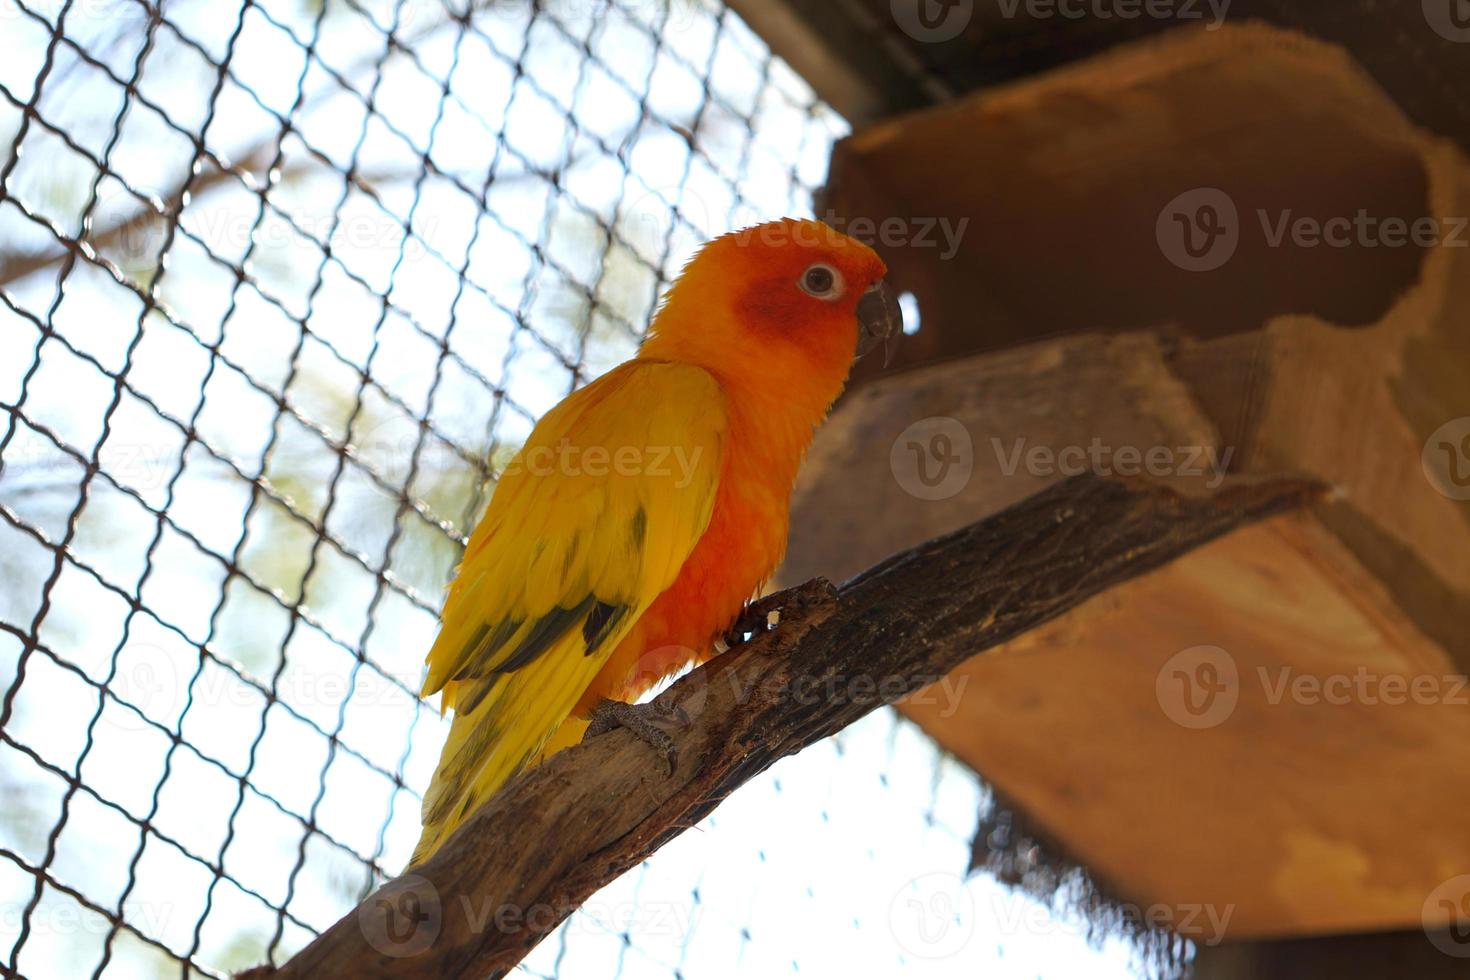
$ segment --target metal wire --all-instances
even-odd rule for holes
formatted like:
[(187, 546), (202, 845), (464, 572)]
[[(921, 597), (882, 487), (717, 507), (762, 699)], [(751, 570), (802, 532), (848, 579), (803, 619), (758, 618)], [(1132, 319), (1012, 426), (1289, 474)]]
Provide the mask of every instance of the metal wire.
[[(661, 290), (694, 243), (752, 216), (805, 211), (841, 122), (732, 15), (712, 0), (476, 4), (244, 1), (236, 5), (134, 0), (3, 0), (4, 33), (40, 62), (0, 72), (0, 407), (0, 574), (1, 769), (7, 794), (34, 807), (2, 836), (0, 873), (28, 881), (0, 967), (12, 977), (60, 969), (100, 978), (122, 959), (189, 977), (285, 958), (403, 863), (440, 722), (416, 697), (417, 671), (442, 586), (504, 457), (548, 403), (631, 352)], [(44, 917), (73, 906), (92, 941), (59, 952)], [(120, 767), (114, 745), (163, 746), (155, 771), (140, 752)], [(264, 845), (287, 870), (282, 881), (255, 868)], [(139, 154), (168, 161), (142, 179)], [(89, 852), (106, 874), (75, 871)], [(280, 830), (262, 846), (258, 827)]]

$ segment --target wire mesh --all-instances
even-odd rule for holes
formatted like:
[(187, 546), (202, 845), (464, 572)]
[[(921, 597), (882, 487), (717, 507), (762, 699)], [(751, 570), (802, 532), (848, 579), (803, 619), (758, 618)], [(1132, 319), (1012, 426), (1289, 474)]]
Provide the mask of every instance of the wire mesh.
[[(325, 925), (342, 904), (310, 892), (339, 877), (358, 893), (402, 863), (436, 736), (413, 694), (440, 587), (493, 477), (493, 463), (556, 398), (630, 352), (660, 288), (694, 243), (754, 206), (751, 155), (786, 184), (762, 210), (797, 210), (841, 124), (732, 17), (714, 5), (510, 4), (470, 10), (412, 2), (377, 9), (359, 5), (64, 3), (48, 9), (21, 1), (5, 12), (13, 48), (42, 62), (13, 65), (0, 86), (9, 143), (0, 177), (5, 233), (6, 424), (3, 436), (9, 677), (0, 717), (11, 779), (31, 767), (40, 786), (7, 786), (42, 834), (1, 853), (34, 881), (8, 961), (17, 970), (37, 944), (35, 920), (53, 891), (110, 920), (92, 976), (105, 973), (122, 934), (188, 964), (223, 963), (212, 921), (255, 922), (277, 959)], [(105, 824), (112, 841), (131, 839), (121, 879), (94, 895), (67, 885)], [(150, 878), (191, 911), (139, 929), (126, 913), (154, 908)], [(256, 858), (295, 837), (287, 873), (270, 875)], [(728, 203), (720, 215), (679, 209), (683, 188)]]
[[(699, 241), (758, 217), (807, 212), (843, 122), (731, 12), (712, 0), (459, 4), (437, 0), (242, 0), (237, 4), (132, 0), (0, 0), (0, 679), (0, 914), (0, 973), (22, 977), (210, 976), (287, 958), (403, 864), (417, 836), (420, 801), (446, 730), (436, 710), (415, 696), (442, 588), (500, 467), (547, 407), (632, 353), (662, 289)], [(694, 831), (600, 894), (535, 952), (522, 970), (540, 976), (701, 976), (917, 965), (890, 918), (925, 869), (957, 883), (983, 789), (911, 728), (886, 713), (772, 771)], [(1001, 944), (987, 942), (978, 962), (1000, 962)]]

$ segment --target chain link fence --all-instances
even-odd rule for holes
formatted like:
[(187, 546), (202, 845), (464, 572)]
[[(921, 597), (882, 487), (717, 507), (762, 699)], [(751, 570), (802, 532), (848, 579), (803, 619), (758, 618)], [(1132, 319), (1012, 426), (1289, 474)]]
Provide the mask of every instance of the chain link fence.
[[(540, 414), (574, 388), (632, 354), (662, 289), (701, 240), (755, 219), (806, 212), (844, 123), (733, 14), (713, 0), (453, 3), (446, 0), (196, 0), (0, 0), (0, 773), (0, 973), (29, 977), (215, 976), (291, 955), (402, 866), (418, 834), (420, 800), (446, 730), (436, 709), (415, 697), (442, 590), (497, 472)], [(869, 974), (969, 975), (986, 965), (1036, 975), (1040, 961), (1005, 957), (1025, 945), (1089, 963), (1090, 976), (1128, 975), (1129, 950), (1092, 946), (1057, 920), (996, 930), (994, 901), (1041, 908), (995, 884), (960, 879), (984, 787), (887, 712), (771, 771), (639, 869), (607, 888), (533, 953), (522, 970), (548, 977)]]

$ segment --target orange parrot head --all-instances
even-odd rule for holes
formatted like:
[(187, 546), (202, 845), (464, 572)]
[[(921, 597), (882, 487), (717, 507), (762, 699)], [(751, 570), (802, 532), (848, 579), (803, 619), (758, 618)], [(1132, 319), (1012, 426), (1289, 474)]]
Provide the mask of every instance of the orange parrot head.
[(758, 387), (781, 387), (794, 384), (807, 389), (831, 389), (829, 398), (835, 398), (854, 359), (882, 343), (888, 355), (903, 326), (896, 298), (883, 279), (887, 266), (870, 247), (816, 220), (781, 219), (733, 232), (710, 241), (694, 256), (669, 292), (645, 342), (642, 356), (674, 359), (703, 366), (718, 377), (740, 379)]

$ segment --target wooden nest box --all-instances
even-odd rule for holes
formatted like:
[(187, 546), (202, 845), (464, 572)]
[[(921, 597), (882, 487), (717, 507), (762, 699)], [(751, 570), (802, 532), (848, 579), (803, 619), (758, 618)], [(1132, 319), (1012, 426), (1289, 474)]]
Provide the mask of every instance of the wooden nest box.
[[(1035, 78), (862, 128), (838, 146), (819, 215), (967, 220), (958, 250), (878, 242), (896, 287), (916, 295), (922, 326), (902, 347), (896, 371), (860, 378), (817, 440), (800, 486), (784, 582), (854, 573), (895, 552), (1023, 499), (1081, 466), (1195, 485), (1281, 472), (1316, 476), (1336, 490), (1328, 504), (1238, 532), (1092, 602), (1063, 620), (962, 668), (962, 698), (916, 698), (903, 709), (1129, 903), (1231, 907), (1229, 943), (1403, 931), (1432, 959), (1418, 976), (1466, 966), (1428, 943), (1421, 929), (1450, 924), (1457, 896), (1433, 897), (1470, 869), (1470, 630), (1470, 197), (1470, 164), (1456, 145), (1416, 128), (1345, 51), (1284, 30), (1248, 25), (1211, 31), (1177, 30)], [(1204, 221), (1217, 219), (1230, 254), (1207, 256)], [(1181, 253), (1178, 213), (1194, 223), (1195, 242)]]

